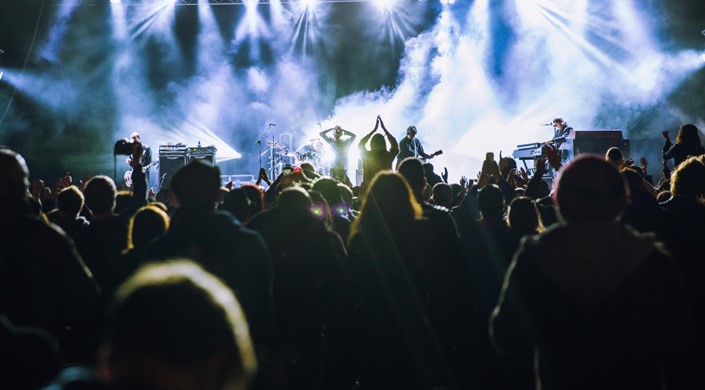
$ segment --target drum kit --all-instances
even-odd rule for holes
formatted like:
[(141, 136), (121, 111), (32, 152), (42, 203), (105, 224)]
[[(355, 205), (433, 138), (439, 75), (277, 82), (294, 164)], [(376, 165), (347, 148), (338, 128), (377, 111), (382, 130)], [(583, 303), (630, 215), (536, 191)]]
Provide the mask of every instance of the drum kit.
[(265, 142), (269, 149), (265, 153), (270, 154), (270, 171), (273, 177), (277, 177), (283, 170), (287, 166), (297, 166), (303, 163), (312, 163), (321, 174), (325, 174), (326, 167), (322, 167), (322, 155), (324, 147), (323, 140), (316, 138), (312, 138), (294, 151), (290, 150), (288, 146), (274, 140)]

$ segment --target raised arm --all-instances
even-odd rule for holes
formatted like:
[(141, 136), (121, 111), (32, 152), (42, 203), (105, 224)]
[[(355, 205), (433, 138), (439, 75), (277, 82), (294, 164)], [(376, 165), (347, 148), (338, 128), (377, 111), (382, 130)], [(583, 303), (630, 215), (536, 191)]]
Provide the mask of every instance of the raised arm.
[(399, 152), (399, 145), (396, 139), (386, 128), (380, 116), (378, 114), (378, 122), (381, 126), (386, 136), (390, 143), (390, 153), (397, 155)]
[(671, 141), (669, 136), (668, 131), (663, 131), (662, 134), (665, 140), (664, 141), (664, 145), (662, 151), (662, 156), (663, 160), (668, 160), (674, 157), (673, 145)]
[(359, 149), (361, 153), (367, 151), (366, 146), (367, 143), (375, 132), (376, 132), (378, 128), (380, 123), (380, 119), (378, 115), (374, 129), (369, 133), (362, 138), (360, 140), (358, 144), (358, 149)]
[(324, 140), (328, 142), (330, 142), (334, 140), (335, 139), (331, 136), (330, 135), (331, 132), (335, 130), (335, 128), (331, 128), (323, 131), (319, 133), (319, 136)]

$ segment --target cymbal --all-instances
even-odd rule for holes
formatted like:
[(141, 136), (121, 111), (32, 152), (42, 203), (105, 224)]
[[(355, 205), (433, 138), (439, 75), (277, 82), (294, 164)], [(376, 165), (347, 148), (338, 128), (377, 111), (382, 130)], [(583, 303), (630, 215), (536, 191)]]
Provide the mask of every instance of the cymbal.
[(277, 149), (287, 148), (285, 147), (287, 146), (283, 144), (276, 141), (267, 141), (266, 144), (271, 147)]

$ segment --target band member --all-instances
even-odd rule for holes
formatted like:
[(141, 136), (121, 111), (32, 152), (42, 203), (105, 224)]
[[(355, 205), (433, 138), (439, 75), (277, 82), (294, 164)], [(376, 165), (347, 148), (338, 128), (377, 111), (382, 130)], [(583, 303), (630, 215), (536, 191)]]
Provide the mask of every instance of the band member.
[(428, 159), (432, 157), (425, 153), (422, 145), (418, 138), (416, 138), (417, 130), (415, 126), (409, 126), (406, 131), (406, 135), (399, 143), (399, 147), (400, 151), (397, 157), (398, 163), (409, 157), (418, 157), (424, 159)]
[(565, 137), (569, 135), (573, 128), (568, 125), (566, 121), (562, 118), (556, 118), (552, 121), (554, 129), (554, 139)]
[[(152, 156), (151, 149), (148, 145), (141, 143), (141, 136), (138, 132), (134, 132), (130, 134), (130, 138), (132, 142), (142, 144), (143, 153), (140, 160), (140, 164), (142, 168), (149, 183), (150, 176), (150, 172), (152, 161)], [(125, 174), (125, 180), (128, 187), (131, 187), (131, 180), (127, 180), (132, 170), (132, 168)], [(133, 167), (132, 157), (129, 157), (126, 162), (130, 167)]]
[(343, 129), (339, 126), (335, 126), (335, 127), (321, 132), (319, 135), (324, 140), (332, 147), (336, 154), (335, 160), (331, 172), (331, 177), (332, 177), (342, 182), (349, 182), (347, 175), (348, 150), (356, 138), (355, 134), (349, 131)]
[[(396, 139), (386, 128), (379, 114), (376, 119), (376, 124), (373, 130), (362, 138), (359, 142), (358, 146), (363, 163), (363, 187), (369, 184), (377, 173), (384, 170), (391, 170), (393, 161), (399, 152), (399, 146)], [(384, 135), (375, 133), (381, 125)], [(385, 137), (387, 138), (390, 144), (390, 149), (387, 151)], [(370, 144), (370, 149), (368, 150), (366, 145), (369, 140)]]

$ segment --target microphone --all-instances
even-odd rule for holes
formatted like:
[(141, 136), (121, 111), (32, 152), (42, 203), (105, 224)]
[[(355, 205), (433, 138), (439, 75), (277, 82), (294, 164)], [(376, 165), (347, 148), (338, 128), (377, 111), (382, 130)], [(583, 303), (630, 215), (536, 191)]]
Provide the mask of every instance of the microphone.
[(553, 125), (552, 121), (551, 123), (543, 123), (539, 126), (553, 126)]

